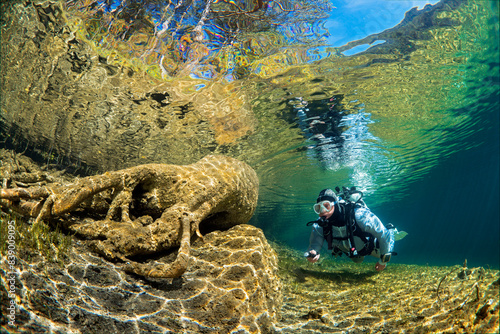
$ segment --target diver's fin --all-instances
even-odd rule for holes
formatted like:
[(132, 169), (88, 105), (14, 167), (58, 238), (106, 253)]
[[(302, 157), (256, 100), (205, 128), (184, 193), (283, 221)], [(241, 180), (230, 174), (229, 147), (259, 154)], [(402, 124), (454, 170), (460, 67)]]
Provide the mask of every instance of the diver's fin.
[(398, 241), (402, 239), (408, 235), (408, 233), (404, 231), (399, 231), (396, 229), (394, 229), (394, 241)]

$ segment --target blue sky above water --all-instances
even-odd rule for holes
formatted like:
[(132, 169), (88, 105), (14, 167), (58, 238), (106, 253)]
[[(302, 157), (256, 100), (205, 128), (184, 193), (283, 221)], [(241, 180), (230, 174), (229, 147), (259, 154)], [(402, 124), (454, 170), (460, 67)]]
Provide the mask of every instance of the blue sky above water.
[[(344, 45), (348, 42), (361, 39), (372, 34), (379, 33), (387, 29), (394, 27), (402, 21), (406, 12), (415, 7), (421, 9), (427, 4), (435, 4), (440, 2), (436, 0), (428, 1), (384, 0), (386, 1), (364, 0), (340, 0), (342, 1), (331, 1), (335, 7), (326, 23), (325, 27), (329, 30), (330, 34), (329, 42), (330, 46), (338, 47)], [(364, 45), (343, 53), (348, 55), (363, 51), (370, 46)]]

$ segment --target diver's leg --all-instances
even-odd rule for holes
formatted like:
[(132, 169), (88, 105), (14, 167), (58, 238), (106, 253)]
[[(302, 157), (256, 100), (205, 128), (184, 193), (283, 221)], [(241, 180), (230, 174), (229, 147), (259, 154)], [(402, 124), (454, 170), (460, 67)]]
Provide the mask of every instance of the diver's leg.
[(371, 253), (370, 256), (372, 256), (378, 259), (380, 259), (380, 250), (379, 248), (375, 248)]
[(350, 258), (353, 262), (358, 263), (362, 263), (364, 260), (364, 256), (359, 256), (359, 255), (357, 256), (351, 256)]

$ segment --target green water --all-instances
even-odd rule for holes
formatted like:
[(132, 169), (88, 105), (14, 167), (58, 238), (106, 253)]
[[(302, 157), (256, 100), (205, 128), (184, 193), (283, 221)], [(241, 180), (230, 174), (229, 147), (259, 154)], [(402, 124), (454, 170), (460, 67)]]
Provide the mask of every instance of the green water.
[[(260, 180), (260, 194), (258, 208), (250, 223), (262, 228), (269, 239), (281, 241), (301, 251), (307, 247), (309, 231), (305, 223), (316, 218), (311, 208), (319, 191), (325, 187), (356, 186), (364, 192), (366, 204), (386, 223), (391, 223), (410, 234), (396, 245), (396, 262), (455, 265), (467, 258), (472, 265), (499, 266), (499, 44), (498, 3), (494, 1), (441, 1), (427, 14), (423, 10), (416, 18), (373, 37), (374, 47), (350, 56), (340, 53), (351, 47), (332, 47), (325, 36), (335, 37), (335, 30), (327, 24), (333, 15), (340, 21), (343, 13), (335, 12), (335, 2), (322, 1), (320, 7), (305, 6), (300, 16), (288, 15), (276, 5), (270, 12), (252, 18), (227, 16), (223, 21), (207, 21), (206, 30), (210, 43), (196, 43), (192, 39), (197, 22), (188, 19), (202, 13), (199, 3), (181, 13), (158, 9), (159, 2), (147, 2), (142, 11), (135, 0), (121, 9), (90, 6), (84, 1), (66, 1), (63, 5), (69, 29), (56, 30), (50, 21), (57, 13), (48, 9), (38, 10), (39, 21), (60, 35), (42, 55), (51, 58), (26, 75), (26, 54), (7, 63), (18, 75), (3, 75), (2, 117), (3, 141), (20, 151), (32, 145), (45, 152), (44, 159), (48, 162), (70, 161), (105, 170), (152, 162), (185, 163), (192, 162), (207, 154), (227, 154), (247, 162), (256, 169)], [(79, 38), (99, 53), (102, 78), (84, 75), (90, 60), (80, 59), (73, 38)], [(63, 56), (64, 43), (75, 49), (72, 62), (83, 66), (66, 76), (49, 71)], [(144, 105), (149, 103), (161, 111), (163, 91), (187, 103), (173, 107), (169, 114), (150, 115)], [(21, 48), (16, 36), (26, 30), (9, 30), (10, 17), (3, 19), (3, 53), (10, 53), (9, 44)], [(159, 19), (178, 23), (175, 33), (162, 36), (155, 14), (159, 11)], [(40, 107), (39, 116), (31, 121), (24, 113)], [(33, 84), (18, 83), (17, 77), (34, 77)], [(21, 14), (20, 22), (31, 22), (37, 15)], [(109, 86), (96, 86), (108, 75)], [(123, 65), (134, 69), (130, 71), (115, 72)], [(223, 35), (230, 32), (237, 37), (229, 41)], [(50, 96), (37, 95), (42, 88), (50, 92)], [(385, 18), (390, 12), (380, 11), (378, 18)], [(41, 81), (37, 71), (49, 77)], [(79, 84), (63, 86), (66, 80)], [(50, 91), (51, 84), (63, 87)], [(74, 130), (65, 128), (74, 122)]]
[[(268, 124), (269, 138), (279, 137), (273, 133), (290, 133), (287, 146), (276, 140), (280, 150), (261, 159), (256, 167), (261, 179), (260, 205), (252, 223), (263, 228), (267, 235), (306, 250), (309, 231), (305, 223), (316, 218), (311, 208), (318, 192), (325, 187), (356, 185), (364, 191), (366, 202), (383, 221), (392, 223), (411, 234), (395, 246), (400, 255), (396, 260), (404, 263), (457, 264), (467, 258), (474, 263), (498, 267), (499, 232), (498, 143), (499, 116), (498, 71), (498, 20), (495, 3), (481, 2), (446, 14), (458, 19), (462, 24), (442, 29), (430, 28), (427, 32), (432, 38), (414, 41), (418, 48), (404, 57), (395, 53), (359, 56), (352, 59), (325, 60), (311, 66), (307, 72), (310, 81), (283, 77), (273, 90), (260, 98), (255, 110), (274, 110), (282, 117)], [(309, 139), (304, 141), (300, 134), (292, 135), (296, 127), (277, 129), (276, 123), (294, 114), (286, 96), (301, 97), (319, 109), (327, 110), (327, 103), (321, 102), (332, 96), (342, 96), (341, 109), (345, 114), (370, 116), (343, 128), (344, 132), (358, 128), (358, 136), (339, 144), (319, 144)], [(398, 60), (385, 63), (381, 60)]]

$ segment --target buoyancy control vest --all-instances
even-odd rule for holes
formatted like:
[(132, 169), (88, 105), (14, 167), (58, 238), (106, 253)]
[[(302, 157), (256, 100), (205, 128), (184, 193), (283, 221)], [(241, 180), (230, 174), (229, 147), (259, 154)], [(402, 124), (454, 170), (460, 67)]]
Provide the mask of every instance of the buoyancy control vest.
[[(323, 220), (322, 226), (323, 228), (324, 237), (327, 242), (329, 250), (333, 250), (333, 240), (337, 240), (341, 241), (348, 240), (350, 245), (349, 249), (348, 256), (365, 256), (371, 254), (375, 247), (375, 238), (370, 234), (362, 230), (355, 220), (355, 209), (363, 206), (349, 201), (346, 203), (336, 203), (336, 210), (337, 214), (334, 213), (327, 221)], [(334, 237), (332, 232), (333, 226), (346, 226), (347, 235), (343, 237)], [(366, 245), (361, 249), (357, 251), (355, 244), (354, 237), (358, 237)]]
[[(333, 253), (340, 253), (333, 249), (333, 240), (349, 240), (349, 249), (348, 256), (365, 256), (371, 254), (376, 246), (374, 236), (362, 230), (357, 223), (355, 217), (355, 209), (363, 207), (368, 208), (362, 199), (363, 194), (354, 188), (350, 188), (342, 187), (342, 194), (337, 186), (336, 190), (339, 195), (339, 200), (335, 205), (335, 210), (332, 216), (328, 219), (319, 218), (318, 220), (307, 223), (308, 226), (316, 223), (323, 228), (323, 235), (328, 245), (328, 249), (333, 251)], [(334, 237), (332, 232), (333, 226), (346, 226), (347, 235), (344, 237)], [(365, 245), (361, 250), (357, 250), (355, 244), (354, 237), (360, 238)]]

